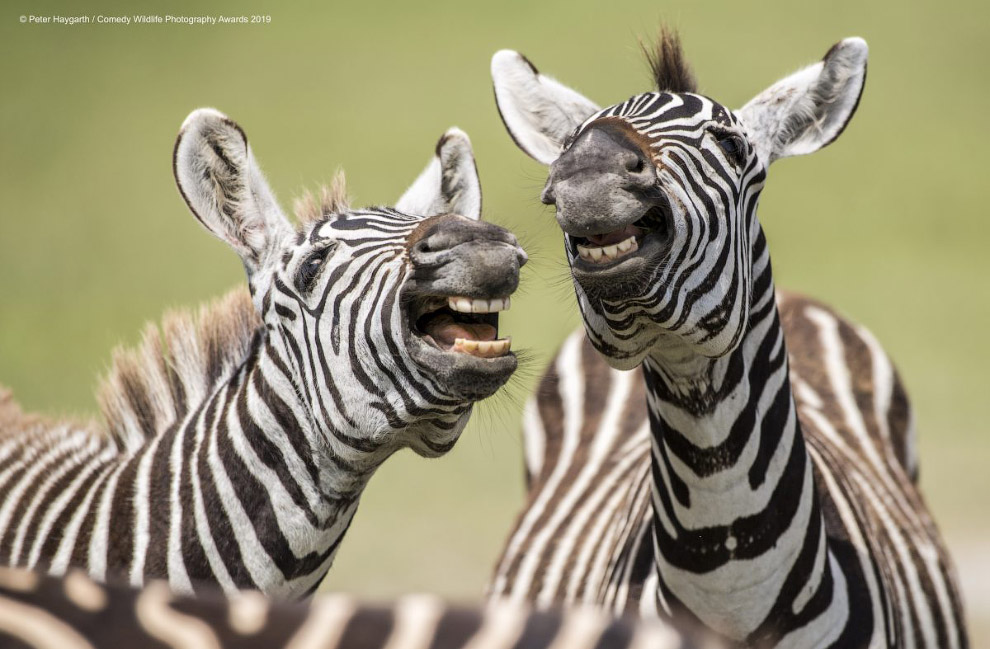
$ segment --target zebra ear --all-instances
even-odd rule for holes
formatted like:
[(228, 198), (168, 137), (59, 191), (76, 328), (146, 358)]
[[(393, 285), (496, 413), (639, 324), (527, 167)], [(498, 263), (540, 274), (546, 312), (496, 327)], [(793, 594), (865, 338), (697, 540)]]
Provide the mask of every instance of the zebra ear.
[(496, 102), (502, 120), (514, 141), (526, 153), (541, 163), (549, 165), (562, 153), (564, 139), (581, 123), (600, 108), (596, 104), (574, 90), (540, 73), (523, 55), (511, 50), (501, 50), (493, 56), (491, 66)]
[(852, 37), (835, 44), (820, 62), (807, 67), (779, 81), (758, 95), (737, 112), (747, 128), (760, 156), (768, 163), (780, 158), (811, 153), (831, 143), (840, 135), (855, 112), (864, 87), (867, 67), (868, 47), (864, 39)]
[(173, 152), (173, 170), (179, 190), (193, 214), (210, 232), (235, 249), (250, 275), (264, 264), (268, 255), (291, 227), (279, 207), (254, 158), (243, 130), (225, 115), (213, 109), (203, 108), (191, 113), (181, 127)]
[(466, 133), (455, 127), (445, 132), (436, 145), (435, 155), (420, 175), (397, 202), (395, 208), (404, 213), (423, 216), (451, 213), (458, 214), (476, 220), (480, 219), (482, 202), (481, 187), (471, 143)]

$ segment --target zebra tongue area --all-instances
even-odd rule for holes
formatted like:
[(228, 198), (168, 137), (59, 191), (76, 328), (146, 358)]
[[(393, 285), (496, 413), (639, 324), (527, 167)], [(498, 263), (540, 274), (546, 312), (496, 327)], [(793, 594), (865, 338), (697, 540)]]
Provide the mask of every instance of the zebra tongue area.
[(488, 324), (459, 322), (447, 314), (442, 314), (433, 318), (426, 324), (425, 331), (436, 341), (447, 347), (453, 346), (457, 338), (469, 340), (486, 341), (495, 340), (497, 333), (495, 327)]

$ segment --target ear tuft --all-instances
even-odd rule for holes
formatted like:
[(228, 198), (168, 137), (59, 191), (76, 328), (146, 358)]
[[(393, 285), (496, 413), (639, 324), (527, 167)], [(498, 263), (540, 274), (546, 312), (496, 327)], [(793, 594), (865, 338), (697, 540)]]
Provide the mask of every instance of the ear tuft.
[(564, 140), (585, 119), (600, 109), (596, 104), (579, 93), (540, 73), (534, 65), (520, 53), (510, 50), (500, 50), (492, 57), (491, 69), (497, 106), (502, 120), (514, 141), (523, 151), (541, 163), (549, 165), (560, 155)]
[(835, 44), (826, 54), (822, 61), (807, 67), (779, 81), (758, 95), (739, 111), (739, 116), (746, 125), (757, 149), (768, 163), (780, 158), (811, 153), (833, 142), (843, 131), (857, 109), (865, 83), (869, 47), (863, 39), (853, 36)]
[(447, 130), (437, 143), (434, 156), (417, 179), (396, 203), (395, 208), (405, 213), (424, 216), (453, 213), (475, 219), (480, 219), (482, 203), (481, 187), (470, 139), (462, 130), (454, 127)]

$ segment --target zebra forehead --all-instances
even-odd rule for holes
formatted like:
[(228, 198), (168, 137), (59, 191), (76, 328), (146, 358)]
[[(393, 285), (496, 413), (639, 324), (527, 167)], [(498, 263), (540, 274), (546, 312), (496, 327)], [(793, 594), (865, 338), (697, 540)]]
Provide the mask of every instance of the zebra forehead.
[(468, 220), (466, 217), (454, 214), (440, 214), (423, 219), (416, 228), (412, 232), (405, 243), (407, 250), (423, 238), (437, 225), (441, 223), (448, 222)]
[(330, 218), (313, 228), (310, 240), (314, 242), (320, 239), (336, 239), (348, 232), (361, 231), (361, 236), (366, 236), (369, 230), (380, 234), (379, 239), (396, 241), (405, 239), (419, 224), (422, 218), (403, 214), (387, 208), (369, 209), (357, 211), (348, 211)]
[[(628, 120), (616, 115), (606, 115), (592, 119), (581, 127), (576, 136), (594, 129), (607, 132), (620, 138), (630, 146), (638, 149), (645, 154), (648, 154), (654, 140), (637, 128)], [(569, 141), (568, 146), (573, 143)]]

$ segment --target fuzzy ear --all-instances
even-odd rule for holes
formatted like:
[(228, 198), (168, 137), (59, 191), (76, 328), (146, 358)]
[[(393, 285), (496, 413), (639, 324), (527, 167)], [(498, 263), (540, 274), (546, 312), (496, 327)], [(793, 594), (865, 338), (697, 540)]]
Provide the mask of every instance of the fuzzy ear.
[(855, 112), (865, 83), (868, 53), (868, 46), (862, 38), (852, 37), (835, 44), (828, 52), (822, 61), (807, 67), (779, 81), (758, 95), (737, 112), (747, 128), (760, 156), (768, 163), (780, 158), (811, 153), (829, 144), (839, 136)]
[(480, 219), (482, 202), (481, 187), (470, 139), (463, 131), (455, 127), (445, 132), (436, 145), (435, 154), (425, 169), (397, 202), (395, 208), (404, 213), (423, 216), (451, 213), (462, 215), (476, 220)]
[(191, 113), (180, 128), (173, 155), (173, 170), (179, 190), (193, 214), (209, 231), (232, 247), (239, 254), (250, 275), (261, 266), (282, 237), (291, 231), (291, 227), (278, 206), (270, 188), (259, 170), (242, 129), (225, 115), (213, 109), (203, 108)]
[(596, 104), (579, 93), (540, 73), (523, 55), (511, 50), (501, 50), (492, 57), (491, 69), (497, 106), (503, 122), (516, 144), (526, 153), (541, 163), (549, 165), (560, 155), (565, 139), (581, 122), (600, 109)]

